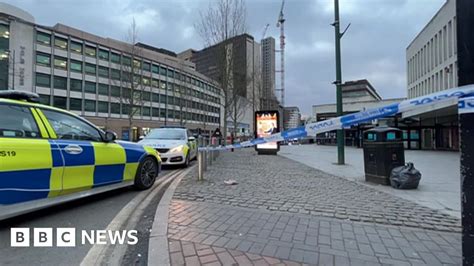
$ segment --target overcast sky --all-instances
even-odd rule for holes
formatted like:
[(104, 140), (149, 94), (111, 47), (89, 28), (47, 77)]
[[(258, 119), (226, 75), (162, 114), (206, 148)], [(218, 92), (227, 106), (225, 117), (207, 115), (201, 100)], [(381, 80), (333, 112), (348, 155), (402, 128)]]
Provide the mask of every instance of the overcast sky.
[[(406, 79), (405, 50), (410, 42), (442, 5), (446, 0), (340, 0), (340, 10), (342, 29), (350, 22), (352, 25), (342, 40), (342, 67), (343, 81), (358, 79), (368, 79), (383, 98), (406, 97)], [(137, 23), (141, 42), (179, 52), (188, 48), (203, 49), (203, 41), (192, 26), (199, 18), (199, 11), (206, 9), (212, 0), (124, 0), (120, 1), (104, 0), (16, 0), (6, 2), (26, 10), (34, 16), (38, 24), (51, 26), (59, 22), (97, 35), (122, 40), (126, 40), (127, 30), (134, 17)], [(286, 0), (284, 12), (285, 16), (286, 50), (286, 106), (299, 106), (303, 114), (310, 115), (312, 104), (335, 103), (335, 86), (331, 84), (335, 79), (334, 48), (334, 29), (330, 25), (334, 20), (333, 0)], [(282, 0), (247, 0), (248, 22), (249, 33), (259, 40), (266, 24), (271, 24), (266, 35), (274, 37), (279, 45), (279, 30), (275, 25)]]

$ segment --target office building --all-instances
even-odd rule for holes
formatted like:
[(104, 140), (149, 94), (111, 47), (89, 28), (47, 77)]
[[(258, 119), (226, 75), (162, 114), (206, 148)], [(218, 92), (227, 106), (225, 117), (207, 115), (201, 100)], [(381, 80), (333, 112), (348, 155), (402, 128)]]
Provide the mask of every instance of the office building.
[[(2, 3), (0, 7), (0, 90), (10, 89), (31, 91), (39, 94), (43, 103), (69, 110), (82, 116), (99, 126), (116, 131), (121, 139), (135, 139), (150, 128), (166, 125), (183, 125), (194, 130), (198, 128), (214, 130), (222, 124), (223, 115), (220, 104), (222, 99), (220, 86), (217, 82), (194, 70), (194, 63), (178, 59), (173, 52), (140, 43), (132, 44), (98, 36), (60, 24), (51, 27), (36, 24), (33, 16), (13, 6)], [(133, 136), (129, 136), (129, 119), (133, 115)], [(131, 95), (140, 95), (134, 102), (128, 101)], [(132, 93), (132, 88), (140, 94)]]
[[(198, 51), (189, 49), (178, 54), (178, 57), (186, 62), (191, 62), (195, 64), (196, 71), (220, 83), (222, 87), (229, 88), (229, 91), (235, 90), (235, 94), (246, 99), (246, 103), (239, 106), (245, 106), (253, 111), (260, 109), (261, 88), (261, 75), (258, 74), (261, 72), (261, 48), (259, 43), (255, 42), (254, 38), (247, 34), (242, 34), (231, 38), (222, 42)], [(243, 116), (240, 122), (248, 126), (250, 132), (253, 132), (253, 119), (243, 119), (248, 116)], [(228, 69), (229, 80), (228, 84), (222, 84), (224, 77), (224, 69)], [(229, 97), (234, 94), (230, 92)]]
[(262, 81), (261, 110), (274, 110), (278, 109), (278, 105), (279, 103), (276, 97), (275, 76), (275, 39), (271, 37), (267, 37), (261, 41), (262, 55), (262, 72), (261, 70)]
[(406, 50), (407, 66), (407, 92), (408, 98), (412, 98), (451, 88), (456, 87), (458, 80), (457, 75), (456, 10), (455, 0), (448, 0), (408, 46)]
[[(474, 38), (472, 33), (474, 2), (469, 0), (447, 0), (438, 11), (416, 36), (408, 46), (406, 50), (407, 82), (407, 94), (409, 99), (445, 90), (459, 86), (474, 83), (474, 55), (472, 51), (474, 47)], [(403, 118), (409, 118), (413, 120), (412, 127), (417, 129), (421, 140), (419, 149), (459, 150), (459, 139), (457, 105), (457, 99), (432, 106), (427, 106), (403, 115)]]

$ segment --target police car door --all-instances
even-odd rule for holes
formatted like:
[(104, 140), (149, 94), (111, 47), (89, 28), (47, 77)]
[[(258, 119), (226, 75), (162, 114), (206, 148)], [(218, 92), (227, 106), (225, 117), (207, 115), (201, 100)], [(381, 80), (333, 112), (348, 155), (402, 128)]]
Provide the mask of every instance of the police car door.
[(0, 103), (0, 204), (10, 204), (51, 197), (57, 195), (61, 189), (61, 182), (62, 168), (53, 168), (52, 150), (55, 147), (49, 143), (48, 139), (49, 135), (34, 109), (26, 105), (20, 104)]
[(53, 141), (60, 147), (61, 153), (64, 159), (63, 190), (64, 194), (75, 192), (106, 184), (115, 183), (123, 181), (124, 171), (126, 159), (124, 150), (120, 145), (113, 143), (104, 143), (98, 129), (81, 119), (72, 115), (62, 112), (51, 110), (42, 109), (42, 112), (51, 126), (54, 130), (57, 138)]

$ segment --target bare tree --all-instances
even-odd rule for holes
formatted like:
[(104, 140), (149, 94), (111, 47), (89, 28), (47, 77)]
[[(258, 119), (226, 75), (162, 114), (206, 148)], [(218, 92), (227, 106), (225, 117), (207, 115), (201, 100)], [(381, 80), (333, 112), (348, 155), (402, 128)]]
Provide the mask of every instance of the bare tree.
[(211, 2), (206, 12), (201, 12), (199, 21), (195, 26), (197, 30), (200, 34), (204, 41), (206, 46), (210, 46), (218, 44), (217, 51), (214, 55), (214, 59), (215, 65), (218, 71), (218, 76), (217, 80), (221, 85), (223, 102), (221, 103), (224, 110), (224, 116), (223, 135), (226, 140), (227, 133), (227, 118), (232, 116), (232, 106), (237, 106), (234, 102), (239, 88), (234, 88), (234, 81), (235, 71), (233, 66), (235, 58), (234, 48), (231, 43), (225, 43), (226, 40), (239, 35), (245, 33), (247, 28), (246, 19), (246, 8), (244, 0), (218, 0)]
[(126, 115), (128, 120), (129, 134), (132, 141), (133, 139), (133, 134), (134, 118), (139, 115), (142, 106), (144, 102), (143, 99), (144, 86), (143, 81), (142, 55), (143, 53), (142, 48), (136, 45), (138, 41), (138, 31), (134, 18), (128, 31), (127, 40), (127, 47), (120, 66), (120, 79), (115, 81), (116, 85), (121, 87), (121, 96), (115, 98), (122, 106), (122, 114)]

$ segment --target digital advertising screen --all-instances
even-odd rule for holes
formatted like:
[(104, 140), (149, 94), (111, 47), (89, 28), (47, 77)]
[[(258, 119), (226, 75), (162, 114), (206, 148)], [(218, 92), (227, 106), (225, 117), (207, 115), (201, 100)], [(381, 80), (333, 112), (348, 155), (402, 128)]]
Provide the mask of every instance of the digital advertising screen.
[[(279, 115), (278, 111), (256, 111), (255, 114), (255, 124), (256, 138), (269, 136), (280, 131), (279, 119)], [(279, 150), (279, 146), (277, 142), (269, 142), (271, 143), (258, 144), (256, 147), (257, 150), (268, 150), (277, 151)]]

